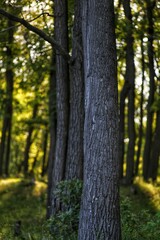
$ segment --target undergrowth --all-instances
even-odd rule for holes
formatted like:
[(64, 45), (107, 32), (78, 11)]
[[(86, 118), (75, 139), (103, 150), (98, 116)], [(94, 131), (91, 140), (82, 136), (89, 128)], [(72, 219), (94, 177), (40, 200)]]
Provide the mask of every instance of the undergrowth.
[[(82, 182), (77, 180), (68, 181), (64, 181), (59, 184), (55, 193), (61, 203), (63, 211), (61, 211), (49, 220), (45, 221), (46, 197), (46, 184), (37, 180), (35, 184), (30, 184), (30, 180), (14, 179), (7, 179), (5, 180), (0, 180), (0, 240), (54, 240), (75, 240), (77, 239), (80, 202), (80, 197), (82, 189)], [(135, 184), (136, 189), (136, 193), (132, 193), (129, 187), (121, 187), (121, 212), (122, 234), (122, 240), (158, 240), (160, 235), (160, 190), (158, 186), (155, 186), (141, 182)], [(19, 235), (15, 237), (15, 227), (17, 222), (21, 223)]]

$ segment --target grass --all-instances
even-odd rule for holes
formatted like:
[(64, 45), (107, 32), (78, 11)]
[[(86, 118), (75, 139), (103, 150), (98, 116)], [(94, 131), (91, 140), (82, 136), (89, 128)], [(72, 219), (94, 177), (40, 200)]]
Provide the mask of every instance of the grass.
[[(37, 180), (33, 186), (30, 181), (18, 178), (0, 179), (0, 240), (44, 240), (53, 239), (45, 237), (46, 229), (46, 222), (45, 218), (46, 210), (46, 183)], [(160, 224), (160, 186), (149, 183), (145, 183), (140, 179), (135, 180), (136, 195), (131, 191), (130, 187), (121, 187), (121, 206), (122, 222), (123, 240), (144, 240), (153, 239), (158, 240), (160, 235), (158, 224)], [(14, 232), (15, 224), (18, 220), (22, 222), (21, 229), (21, 237), (14, 237)]]
[[(11, 179), (0, 180), (0, 240), (21, 239), (38, 239), (36, 240), (42, 239), (43, 232), (42, 226), (45, 220), (45, 205), (46, 185), (42, 182), (36, 182), (35, 185), (30, 184), (30, 180), (16, 179), (13, 178)], [(22, 233), (21, 238), (14, 237), (14, 230), (16, 221), (21, 221), (21, 225)]]

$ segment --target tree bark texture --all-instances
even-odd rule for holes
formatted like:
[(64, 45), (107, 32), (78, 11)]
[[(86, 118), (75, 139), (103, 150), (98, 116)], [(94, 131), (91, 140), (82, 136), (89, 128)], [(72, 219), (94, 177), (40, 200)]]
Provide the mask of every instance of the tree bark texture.
[(116, 51), (114, 27), (114, 9), (112, 0), (83, 0), (82, 30), (83, 36), (84, 58), (85, 86), (85, 112), (84, 135), (84, 182), (80, 215), (79, 232), (79, 240), (95, 240), (99, 239), (112, 240), (117, 240), (121, 239), (120, 230), (119, 197), (119, 172), (118, 149), (118, 114), (116, 68)]
[[(67, 150), (68, 131), (69, 113), (69, 77), (68, 79), (69, 72), (68, 63), (60, 53), (60, 52), (56, 50), (56, 87), (57, 97), (56, 101), (57, 105), (57, 117), (56, 140), (55, 159), (54, 163), (53, 176), (52, 182), (53, 180), (52, 191), (53, 195), (52, 202), (52, 211), (53, 215), (56, 211), (58, 211), (60, 207), (59, 205), (59, 201), (55, 198), (54, 193), (57, 183), (63, 180), (65, 175), (66, 156)], [(68, 38), (67, 15), (67, 0), (54, 0), (54, 27), (55, 25), (54, 32), (55, 38), (63, 48), (68, 52)]]
[(153, 40), (154, 31), (153, 14), (153, 10), (155, 5), (155, 1), (153, 1), (147, 0), (147, 8), (148, 28), (148, 50), (149, 70), (149, 76), (150, 80), (149, 87), (149, 95), (147, 109), (147, 122), (146, 133), (144, 150), (143, 157), (143, 174), (144, 180), (148, 180), (149, 176), (149, 169), (150, 163), (151, 157), (150, 159), (151, 153), (151, 148), (153, 133), (152, 127), (153, 119), (153, 111), (151, 111), (151, 107), (154, 101), (155, 83), (154, 77), (155, 77), (154, 63), (154, 59)]
[(129, 83), (128, 102), (128, 136), (129, 140), (127, 152), (126, 167), (126, 184), (131, 184), (133, 180), (134, 172), (134, 156), (135, 150), (134, 152), (135, 142), (135, 131), (134, 116), (135, 106), (134, 102), (135, 98), (135, 92), (134, 94), (135, 88), (135, 72), (134, 55), (133, 42), (134, 44), (132, 25), (132, 17), (130, 4), (130, 0), (124, 0), (123, 3), (124, 11), (126, 19), (127, 25), (126, 44), (126, 68), (125, 81)]
[(84, 111), (84, 80), (83, 67), (82, 46), (82, 42), (81, 19), (81, 1), (77, 0), (75, 2), (75, 14), (73, 30), (72, 43), (72, 55), (73, 63), (70, 67), (70, 111), (69, 128), (69, 132), (67, 152), (66, 173), (66, 179), (71, 179), (75, 178), (82, 179), (83, 173), (82, 169), (83, 169), (83, 145)]

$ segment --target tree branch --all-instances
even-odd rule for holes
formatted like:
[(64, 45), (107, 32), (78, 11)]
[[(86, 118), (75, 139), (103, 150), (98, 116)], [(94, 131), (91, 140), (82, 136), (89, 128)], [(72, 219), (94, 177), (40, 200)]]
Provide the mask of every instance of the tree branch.
[(45, 40), (46, 41), (50, 43), (55, 49), (59, 51), (60, 54), (65, 58), (66, 58), (69, 63), (71, 62), (71, 58), (69, 54), (66, 50), (62, 48), (60, 44), (53, 38), (48, 35), (43, 31), (36, 27), (32, 25), (28, 22), (22, 18), (17, 17), (11, 14), (0, 8), (0, 14), (9, 19), (15, 22), (21, 23), (24, 26), (29, 30), (35, 33)]

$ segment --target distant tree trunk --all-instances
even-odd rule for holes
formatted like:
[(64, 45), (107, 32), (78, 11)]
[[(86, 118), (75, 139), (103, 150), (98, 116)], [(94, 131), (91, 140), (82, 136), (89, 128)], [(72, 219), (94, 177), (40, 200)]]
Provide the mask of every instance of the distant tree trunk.
[(46, 171), (46, 167), (47, 165), (46, 160), (47, 154), (47, 150), (48, 136), (48, 131), (47, 126), (45, 130), (44, 129), (43, 138), (43, 152), (42, 163), (42, 167), (41, 176), (43, 177), (45, 175)]
[[(56, 50), (56, 84), (57, 100), (56, 98), (57, 104), (57, 120), (56, 139), (55, 160), (54, 162), (52, 191), (53, 195), (52, 200), (52, 214), (59, 210), (60, 206), (59, 201), (55, 198), (54, 193), (57, 183), (63, 180), (65, 175), (66, 156), (67, 150), (68, 131), (69, 113), (69, 76), (68, 78), (69, 72), (68, 63), (60, 53), (60, 52)], [(54, 0), (54, 31), (55, 39), (68, 53), (68, 37), (67, 4), (67, 0)]]
[(134, 44), (133, 34), (132, 27), (133, 29), (132, 22), (132, 17), (130, 4), (130, 0), (124, 0), (123, 3), (124, 11), (126, 19), (128, 26), (127, 26), (126, 45), (127, 43), (126, 50), (126, 73), (125, 77), (127, 82), (129, 83), (128, 104), (128, 136), (129, 140), (127, 152), (126, 169), (126, 184), (131, 184), (133, 180), (134, 172), (134, 159), (135, 135), (134, 114), (135, 108), (134, 104), (135, 98), (135, 92), (134, 94), (135, 88), (135, 70), (134, 59), (134, 55), (133, 42)]
[(156, 122), (156, 127), (153, 141), (151, 155), (151, 159), (149, 169), (149, 177), (152, 178), (153, 181), (156, 181), (158, 175), (158, 171), (160, 156), (160, 109), (157, 113)]
[(49, 154), (48, 165), (48, 183), (47, 202), (47, 208), (46, 217), (47, 219), (50, 218), (51, 214), (52, 196), (52, 184), (53, 184), (52, 180), (53, 176), (52, 177), (53, 171), (54, 162), (55, 156), (55, 150), (56, 138), (55, 134), (56, 130), (56, 123), (55, 108), (56, 102), (55, 97), (56, 87), (56, 83), (55, 64), (55, 57), (54, 53), (52, 53), (52, 57), (50, 74), (50, 78), (49, 95), (49, 122), (50, 140)]
[[(28, 174), (29, 160), (29, 155), (30, 149), (32, 142), (32, 134), (34, 130), (34, 128), (32, 124), (29, 127), (27, 136), (25, 149), (24, 156), (23, 164), (24, 168), (24, 174), (26, 175)], [(37, 114), (38, 108), (38, 104), (35, 104), (33, 108), (32, 119), (36, 119), (35, 118)]]
[(144, 50), (143, 41), (143, 37), (142, 35), (141, 42), (141, 55), (142, 59), (141, 59), (142, 75), (141, 91), (140, 100), (140, 121), (138, 133), (138, 148), (136, 156), (135, 173), (136, 177), (138, 175), (138, 171), (140, 159), (142, 143), (143, 131), (143, 113), (144, 109), (143, 111), (144, 95), (144, 89), (145, 73), (144, 75), (145, 71), (145, 67)]
[(3, 172), (4, 159), (5, 147), (6, 136), (8, 123), (7, 123), (5, 115), (4, 114), (3, 125), (2, 130), (2, 134), (0, 148), (0, 176), (2, 176)]
[(84, 180), (81, 209), (80, 213), (79, 234), (79, 240), (95, 240), (99, 239), (112, 240), (117, 240), (121, 239), (120, 230), (119, 195), (119, 172), (118, 149), (118, 105), (117, 94), (116, 65), (116, 47), (114, 29), (114, 8), (112, 0), (83, 0), (82, 19), (82, 27), (84, 55), (85, 89), (85, 112), (84, 135)]
[(153, 15), (153, 10), (155, 5), (155, 1), (146, 0), (147, 4), (147, 8), (148, 28), (148, 49), (149, 69), (149, 76), (150, 80), (149, 89), (149, 95), (147, 109), (147, 122), (146, 133), (144, 150), (143, 157), (143, 174), (144, 180), (146, 180), (147, 181), (149, 177), (149, 171), (151, 151), (151, 146), (153, 134), (152, 132), (153, 118), (153, 111), (151, 111), (151, 107), (154, 101), (155, 83), (154, 79), (155, 75), (154, 66), (154, 60), (153, 41), (154, 30)]
[(120, 169), (120, 179), (124, 178), (123, 177), (123, 173), (124, 157), (124, 146), (125, 130), (125, 101), (128, 95), (129, 88), (129, 84), (126, 79), (122, 90), (120, 94), (120, 116), (119, 133), (119, 153)]
[(82, 170), (83, 160), (83, 139), (84, 117), (84, 83), (83, 68), (82, 47), (82, 43), (81, 20), (81, 1), (77, 0), (75, 2), (75, 13), (73, 30), (72, 43), (72, 55), (73, 63), (70, 67), (70, 112), (69, 129), (68, 146), (67, 150), (66, 173), (66, 179), (70, 179), (77, 178), (82, 179), (83, 174)]
[(6, 103), (4, 115), (3, 125), (1, 141), (0, 148), (0, 176), (2, 175), (3, 171), (3, 164), (4, 166), (4, 172), (7, 177), (9, 173), (10, 149), (11, 141), (12, 114), (13, 110), (12, 108), (13, 90), (13, 54), (12, 47), (14, 39), (13, 23), (9, 20), (8, 21), (8, 27), (10, 28), (8, 32), (8, 41), (6, 53), (7, 58), (6, 63)]

